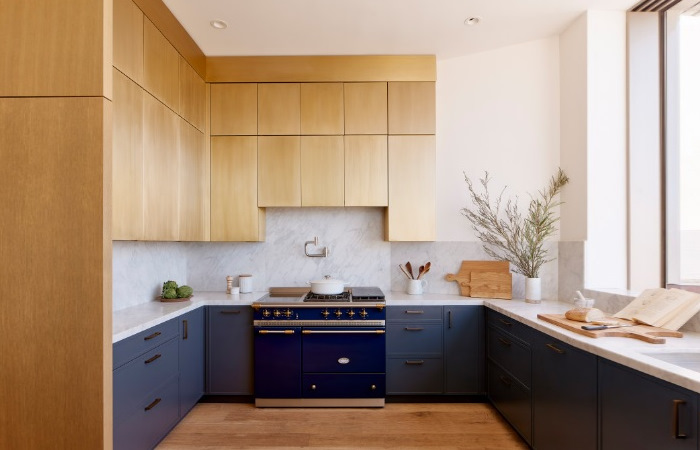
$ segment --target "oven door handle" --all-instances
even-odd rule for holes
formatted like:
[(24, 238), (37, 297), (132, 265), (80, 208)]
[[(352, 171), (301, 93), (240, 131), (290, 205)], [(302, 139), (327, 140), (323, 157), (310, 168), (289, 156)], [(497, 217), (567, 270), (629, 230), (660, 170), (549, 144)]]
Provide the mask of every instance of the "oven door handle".
[(258, 330), (259, 335), (260, 334), (293, 334), (296, 332), (293, 330), (270, 330), (264, 329), (262, 330)]
[(381, 329), (375, 330), (320, 330), (304, 329), (301, 334), (385, 334), (385, 330)]

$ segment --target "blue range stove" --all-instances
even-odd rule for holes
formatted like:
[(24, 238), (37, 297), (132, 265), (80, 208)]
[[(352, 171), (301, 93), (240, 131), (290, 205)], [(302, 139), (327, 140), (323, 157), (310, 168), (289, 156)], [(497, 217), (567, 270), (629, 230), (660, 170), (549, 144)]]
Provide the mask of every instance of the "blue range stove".
[(255, 357), (255, 402), (257, 407), (383, 407), (385, 394), (385, 327), (386, 311), (384, 293), (377, 287), (353, 287), (338, 295), (318, 295), (311, 293), (298, 297), (274, 297), (267, 295), (254, 303)]

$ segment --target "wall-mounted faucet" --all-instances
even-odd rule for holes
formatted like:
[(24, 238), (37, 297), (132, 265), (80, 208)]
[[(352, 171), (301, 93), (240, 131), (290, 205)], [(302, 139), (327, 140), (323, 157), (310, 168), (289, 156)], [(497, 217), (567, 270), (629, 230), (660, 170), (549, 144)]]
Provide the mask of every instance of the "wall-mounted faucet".
[(314, 246), (318, 246), (319, 242), (318, 237), (314, 237), (314, 241), (306, 241), (304, 249), (305, 249), (305, 252), (306, 256), (311, 257), (327, 257), (330, 252), (327, 246), (320, 250), (322, 251), (319, 253), (309, 253), (308, 248), (308, 246), (313, 244)]

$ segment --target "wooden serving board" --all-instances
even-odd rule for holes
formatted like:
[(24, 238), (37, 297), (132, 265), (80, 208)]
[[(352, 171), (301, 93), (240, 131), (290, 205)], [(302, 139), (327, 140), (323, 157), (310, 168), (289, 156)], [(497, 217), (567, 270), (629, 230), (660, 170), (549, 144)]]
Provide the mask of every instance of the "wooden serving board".
[(192, 294), (191, 296), (182, 298), (167, 299), (160, 296), (157, 299), (161, 302), (182, 302), (190, 300), (193, 296)]
[(460, 269), (457, 274), (447, 274), (445, 278), (448, 281), (456, 281), (460, 289), (460, 295), (470, 297), (512, 299), (512, 275), (509, 270), (509, 263), (506, 261), (462, 261)]
[(310, 291), (310, 287), (270, 287), (269, 290), (270, 297), (299, 297), (306, 294)]
[[(617, 328), (613, 328), (601, 330), (583, 330), (581, 326), (593, 324), (566, 319), (563, 314), (538, 314), (538, 318), (578, 334), (594, 338), (605, 337), (625, 337), (637, 339), (647, 342), (657, 344), (662, 344), (666, 342), (665, 337), (671, 337), (682, 338), (683, 334), (680, 332), (661, 328), (638, 324), (631, 327)], [(613, 320), (617, 321), (621, 324), (629, 324), (634, 322), (626, 320), (609, 317), (604, 320)]]

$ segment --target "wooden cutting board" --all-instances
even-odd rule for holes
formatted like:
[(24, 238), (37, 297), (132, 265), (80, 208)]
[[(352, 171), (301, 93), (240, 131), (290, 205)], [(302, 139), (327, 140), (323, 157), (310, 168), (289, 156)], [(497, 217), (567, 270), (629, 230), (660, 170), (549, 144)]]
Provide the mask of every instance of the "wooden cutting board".
[[(647, 342), (657, 344), (662, 344), (666, 342), (665, 337), (671, 337), (682, 338), (683, 334), (680, 332), (661, 328), (638, 324), (631, 327), (605, 329), (603, 330), (584, 330), (580, 327), (586, 325), (592, 325), (583, 322), (573, 321), (565, 318), (564, 314), (538, 314), (538, 318), (578, 334), (594, 338), (607, 337), (625, 337), (637, 339)], [(605, 319), (618, 321), (622, 324), (629, 324), (634, 322), (610, 317)]]
[(306, 294), (310, 291), (310, 287), (270, 287), (269, 290), (270, 297), (299, 297)]
[(460, 295), (470, 297), (491, 298), (512, 299), (512, 275), (509, 270), (509, 263), (506, 261), (462, 261), (460, 269), (457, 274), (446, 274), (446, 281), (456, 281), (460, 289)]

